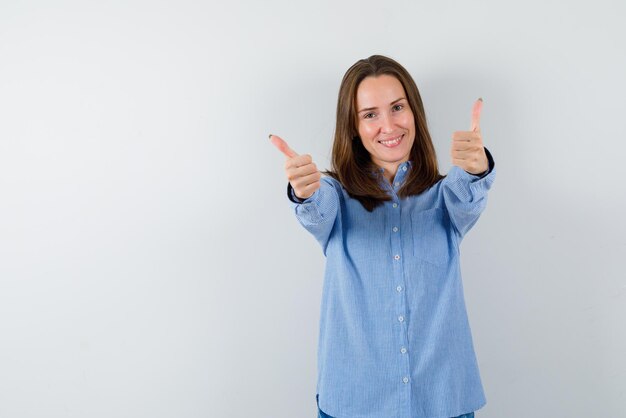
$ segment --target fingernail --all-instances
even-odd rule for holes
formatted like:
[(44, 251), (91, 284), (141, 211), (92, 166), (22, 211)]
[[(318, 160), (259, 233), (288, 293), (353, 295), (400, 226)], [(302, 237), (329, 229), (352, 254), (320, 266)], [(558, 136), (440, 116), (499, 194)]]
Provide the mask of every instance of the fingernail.
[(269, 139), (271, 139), (272, 135), (273, 134), (269, 134)]
[(478, 100), (480, 100), (482, 103), (483, 100), (481, 96)]

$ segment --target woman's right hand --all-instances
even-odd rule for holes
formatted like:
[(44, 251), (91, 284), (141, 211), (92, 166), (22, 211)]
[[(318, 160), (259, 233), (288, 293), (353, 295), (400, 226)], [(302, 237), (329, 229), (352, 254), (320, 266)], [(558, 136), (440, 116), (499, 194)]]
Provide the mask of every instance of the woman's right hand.
[(287, 178), (293, 189), (296, 196), (302, 200), (312, 196), (316, 190), (320, 188), (320, 183), (321, 175), (312, 159), (311, 155), (307, 154), (303, 155), (299, 155), (289, 147), (287, 143), (278, 136), (270, 134), (269, 138), (272, 142), (287, 158), (285, 165), (285, 170)]

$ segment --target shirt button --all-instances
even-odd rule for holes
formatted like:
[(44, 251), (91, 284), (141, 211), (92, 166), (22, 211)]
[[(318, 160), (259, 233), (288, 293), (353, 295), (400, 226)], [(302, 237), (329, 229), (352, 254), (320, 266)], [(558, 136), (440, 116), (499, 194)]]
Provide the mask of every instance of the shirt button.
[(405, 165), (402, 169), (403, 171), (407, 171), (407, 167)]
[(407, 350), (406, 349), (405, 347), (402, 347), (400, 351), (401, 351), (402, 354), (405, 354)]
[(397, 208), (398, 206), (398, 204), (394, 202), (393, 205), (392, 203), (393, 208)]
[(402, 286), (398, 285), (400, 286), (397, 286), (396, 290), (399, 292), (401, 292), (402, 288)]
[(399, 186), (401, 184), (399, 182), (395, 182), (395, 186)]
[(398, 319), (401, 323), (402, 322), (404, 321), (404, 317), (403, 316), (399, 316)]
[(404, 383), (408, 383), (409, 381), (408, 377), (404, 377), (403, 380)]
[(398, 228), (394, 226), (393, 229), (392, 227), (393, 232), (397, 232), (398, 230)]
[(400, 258), (400, 256), (396, 254), (394, 257), (395, 260), (399, 260)]

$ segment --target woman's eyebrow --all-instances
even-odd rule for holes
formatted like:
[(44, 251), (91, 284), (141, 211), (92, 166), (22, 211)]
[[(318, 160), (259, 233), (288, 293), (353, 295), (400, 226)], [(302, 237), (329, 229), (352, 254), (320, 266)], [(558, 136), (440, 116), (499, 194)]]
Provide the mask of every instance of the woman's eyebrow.
[[(375, 110), (379, 108), (375, 107), (370, 107), (368, 108), (364, 108), (358, 111), (358, 113), (360, 113), (366, 111)], [(404, 99), (405, 101), (405, 97), (401, 97), (391, 102), (390, 105), (392, 105), (399, 101), (400, 101)]]

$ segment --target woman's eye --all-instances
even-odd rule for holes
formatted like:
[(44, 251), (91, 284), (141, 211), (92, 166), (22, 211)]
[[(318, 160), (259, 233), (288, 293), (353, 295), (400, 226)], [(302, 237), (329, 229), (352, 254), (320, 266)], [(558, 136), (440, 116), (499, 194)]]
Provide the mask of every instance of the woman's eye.
[(394, 106), (394, 110), (401, 110), (404, 106), (402, 104), (398, 104)]
[(364, 118), (367, 118), (365, 119), (373, 117), (374, 114), (372, 113), (368, 113), (364, 115)]

